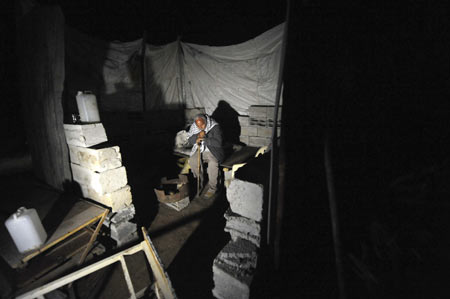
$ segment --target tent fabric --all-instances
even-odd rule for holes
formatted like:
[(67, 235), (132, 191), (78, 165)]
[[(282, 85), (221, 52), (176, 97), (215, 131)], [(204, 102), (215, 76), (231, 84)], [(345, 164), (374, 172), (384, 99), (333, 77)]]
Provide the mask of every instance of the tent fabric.
[[(236, 45), (221, 47), (215, 47), (185, 43), (177, 41), (161, 46), (146, 45), (145, 58), (145, 109), (156, 109), (185, 107), (189, 108), (204, 107), (207, 113), (212, 113), (221, 99), (229, 103), (239, 114), (245, 115), (250, 105), (274, 105), (280, 58), (282, 37), (284, 24), (280, 24), (272, 29), (246, 42)], [(69, 28), (66, 31), (66, 93), (74, 110), (75, 96), (78, 90), (89, 90), (97, 95), (100, 109), (106, 111), (142, 111), (144, 107), (142, 96), (142, 48), (143, 44), (141, 39), (130, 42), (108, 42), (99, 40)]]

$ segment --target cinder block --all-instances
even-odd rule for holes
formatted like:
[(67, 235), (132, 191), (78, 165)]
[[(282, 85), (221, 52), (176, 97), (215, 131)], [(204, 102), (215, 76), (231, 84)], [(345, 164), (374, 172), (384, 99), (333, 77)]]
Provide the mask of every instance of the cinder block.
[(249, 145), (251, 146), (255, 146), (260, 147), (269, 145), (271, 143), (271, 139), (270, 138), (260, 137), (249, 137)]
[(124, 245), (126, 245), (137, 240), (138, 240), (139, 236), (138, 231), (136, 231), (128, 235), (124, 238), (119, 240), (116, 240), (117, 244), (117, 247), (124, 247)]
[[(217, 259), (224, 261), (229, 260), (228, 264), (235, 268), (256, 268), (257, 262), (257, 252), (258, 248), (252, 243), (247, 240), (239, 238), (235, 241), (231, 241), (218, 253)], [(238, 263), (234, 263), (237, 259)], [(244, 266), (242, 262), (246, 263)]]
[(88, 147), (99, 144), (108, 140), (106, 134), (105, 130), (102, 123), (96, 123), (94, 124), (64, 124), (65, 134), (67, 144), (83, 147)]
[(232, 240), (235, 241), (240, 240), (238, 239), (243, 239), (247, 240), (255, 245), (255, 246), (260, 247), (261, 239), (261, 234), (255, 235), (237, 230), (229, 227), (225, 227), (224, 230), (224, 231), (229, 233)]
[(72, 172), (74, 181), (78, 182), (81, 186), (85, 186), (93, 190), (100, 195), (103, 195), (107, 193), (111, 193), (120, 189), (127, 184), (127, 177), (125, 167), (121, 167), (109, 170), (99, 173), (80, 166), (76, 164), (71, 163)]
[[(126, 208), (132, 204), (132, 199), (131, 188), (128, 184), (126, 186), (115, 191), (103, 194), (99, 194), (93, 189), (86, 186), (82, 186), (82, 190), (84, 198), (88, 198), (98, 202), (104, 205), (111, 207), (112, 212), (117, 212), (122, 210)], [(112, 222), (119, 222), (117, 219)], [(133, 208), (133, 217), (134, 215), (134, 206)]]
[(110, 228), (110, 237), (119, 243), (124, 243), (124, 240), (129, 240), (130, 235), (131, 235), (137, 231), (137, 224), (126, 221), (122, 221), (124, 222), (116, 223), (111, 223)]
[[(267, 108), (267, 117), (268, 119), (272, 119), (273, 121), (274, 117), (275, 107), (273, 106)], [(280, 105), (278, 108), (278, 120), (282, 119), (281, 118), (282, 108)]]
[(227, 299), (231, 298), (236, 299), (245, 299), (249, 298), (250, 294), (250, 286), (254, 275), (244, 275), (240, 277), (236, 274), (229, 268), (226, 265), (214, 262), (213, 265), (213, 274), (214, 288), (212, 292), (215, 297), (221, 299)]
[(122, 166), (122, 159), (119, 147), (117, 146), (99, 149), (94, 149), (70, 145), (69, 146), (69, 150), (71, 163), (77, 164), (83, 167), (94, 171), (101, 172), (111, 169), (117, 168)]
[(266, 127), (267, 123), (267, 120), (265, 119), (254, 118), (250, 118), (250, 126), (257, 126)]
[(235, 213), (254, 220), (259, 222), (262, 218), (263, 198), (263, 187), (262, 185), (244, 181), (237, 179), (233, 179), (230, 184), (226, 191), (227, 199), (229, 201), (231, 210)]
[[(135, 214), (135, 208), (134, 206), (131, 202), (130, 204), (116, 211), (109, 213), (104, 222), (105, 225), (108, 226), (110, 222), (113, 223), (118, 223), (124, 221), (128, 221), (134, 218)], [(129, 186), (124, 187), (125, 188)], [(130, 194), (131, 196), (131, 191)]]
[(272, 137), (272, 134), (273, 128), (267, 127), (257, 127), (257, 137), (261, 137), (270, 138)]
[(252, 219), (246, 218), (232, 212), (229, 208), (224, 215), (226, 220), (225, 231), (230, 233), (233, 240), (240, 238), (247, 240), (259, 247), (260, 243), (261, 236), (261, 232), (260, 223)]
[(250, 106), (248, 109), (248, 113), (251, 118), (267, 118), (267, 107), (265, 106)]
[(240, 138), (240, 142), (241, 142), (247, 145), (249, 142), (249, 137), (247, 136), (242, 136), (242, 135), (238, 138)]
[(240, 125), (242, 126), (240, 127), (245, 126), (249, 126), (249, 116), (238, 116), (238, 120)]
[(257, 133), (257, 129), (256, 127), (252, 127), (248, 126), (250, 127), (241, 127), (241, 136), (259, 136), (257, 135), (258, 131)]

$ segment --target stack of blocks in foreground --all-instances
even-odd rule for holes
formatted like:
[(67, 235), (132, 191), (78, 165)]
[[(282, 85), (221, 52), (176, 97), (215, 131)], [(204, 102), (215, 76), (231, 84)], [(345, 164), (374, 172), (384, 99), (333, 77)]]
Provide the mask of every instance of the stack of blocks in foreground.
[(226, 220), (225, 231), (230, 233), (231, 237), (231, 241), (224, 247), (215, 259), (213, 265), (213, 272), (214, 286), (213, 293), (215, 297), (220, 299), (231, 298), (250, 298), (250, 288), (256, 268), (261, 236), (261, 227), (263, 204), (263, 187), (262, 185), (236, 179), (233, 179), (227, 189), (226, 195), (230, 205), (224, 216)]
[(241, 130), (240, 139), (241, 142), (247, 144), (245, 145), (260, 147), (269, 145), (271, 141), (272, 133), (275, 126), (278, 131), (278, 136), (280, 135), (281, 117), (281, 107), (279, 107), (278, 112), (278, 118), (276, 125), (274, 121), (274, 116), (275, 106), (250, 106), (248, 109), (248, 116), (238, 116), (238, 119)]
[(115, 146), (102, 148), (92, 148), (93, 146), (107, 141), (106, 133), (102, 123), (94, 123), (90, 124), (64, 124), (66, 138), (69, 148), (73, 180), (79, 184), (83, 197), (93, 200), (111, 208), (112, 212), (107, 217), (104, 223), (111, 230), (111, 238), (114, 239), (119, 247), (137, 238), (137, 229), (136, 224), (129, 221), (135, 216), (135, 210), (132, 201), (131, 189), (128, 184), (126, 170), (122, 163), (122, 159), (119, 147)]

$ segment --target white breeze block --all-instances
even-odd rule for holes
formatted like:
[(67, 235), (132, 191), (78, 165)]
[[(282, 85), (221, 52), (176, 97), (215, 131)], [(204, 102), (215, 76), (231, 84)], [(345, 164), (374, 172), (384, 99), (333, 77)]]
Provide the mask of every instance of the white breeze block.
[(257, 127), (257, 135), (253, 135), (255, 136), (262, 137), (266, 137), (270, 138), (272, 137), (273, 129), (272, 127)]
[(249, 142), (249, 136), (242, 136), (242, 135), (238, 138), (240, 138), (240, 142), (241, 142), (247, 145)]
[(239, 215), (234, 213), (229, 209), (228, 209), (224, 215), (226, 220), (225, 231), (230, 233), (232, 239), (235, 241), (239, 238), (247, 240), (259, 247), (260, 246), (261, 232), (260, 223), (248, 218)]
[(130, 235), (137, 231), (137, 226), (135, 223), (127, 222), (121, 222), (119, 223), (112, 223), (110, 226), (111, 238), (118, 242), (119, 243), (125, 243), (122, 241), (127, 240), (128, 242)]
[(111, 193), (123, 187), (127, 184), (127, 177), (125, 167), (120, 167), (115, 169), (109, 170), (99, 173), (93, 171), (82, 167), (76, 164), (71, 163), (72, 172), (74, 181), (78, 182), (80, 185), (85, 186), (92, 189), (97, 193), (101, 195), (107, 193)]
[(214, 288), (212, 292), (215, 297), (221, 299), (245, 299), (249, 298), (250, 294), (250, 286), (253, 276), (249, 276), (239, 277), (233, 275), (233, 271), (229, 269), (226, 265), (219, 265), (214, 262), (213, 267), (213, 272)]
[(249, 126), (241, 126), (241, 136), (258, 136), (257, 133), (258, 135), (257, 127)]
[(69, 150), (71, 163), (77, 164), (85, 168), (98, 172), (102, 172), (108, 170), (117, 168), (122, 166), (122, 159), (119, 146), (116, 146), (99, 149), (94, 149), (70, 145), (69, 146)]
[(238, 120), (241, 127), (244, 126), (249, 126), (249, 116), (238, 116)]
[(233, 179), (230, 184), (226, 192), (228, 202), (229, 201), (231, 210), (235, 213), (254, 220), (257, 221), (261, 221), (262, 217), (263, 201), (263, 186), (261, 185), (248, 182), (237, 179)]
[[(124, 221), (128, 221), (135, 217), (135, 208), (133, 204), (132, 203), (127, 206), (121, 209), (117, 210), (117, 212), (110, 212), (103, 223), (108, 227), (110, 222), (114, 223), (118, 223)], [(125, 188), (130, 186), (127, 185)], [(120, 189), (121, 190), (124, 188)]]
[(102, 123), (96, 123), (94, 124), (64, 124), (65, 134), (67, 144), (72, 145), (83, 147), (88, 147), (92, 146), (108, 141), (105, 130)]
[(221, 250), (216, 258), (217, 260), (222, 262), (232, 268), (239, 272), (240, 271), (247, 273), (252, 271), (256, 268), (258, 255), (257, 252), (257, 247), (252, 243), (246, 240), (240, 238), (235, 241), (230, 242)]
[[(91, 199), (100, 203), (107, 206), (111, 207), (112, 212), (118, 212), (126, 208), (132, 204), (132, 199), (131, 188), (128, 184), (126, 186), (117, 190), (113, 192), (103, 194), (103, 195), (99, 194), (94, 190), (86, 186), (81, 186), (83, 197)], [(134, 215), (134, 206), (133, 208), (133, 217)], [(111, 221), (115, 223), (119, 221)]]
[(271, 138), (259, 137), (249, 137), (249, 145), (254, 146), (262, 147), (263, 146), (268, 146), (271, 142)]

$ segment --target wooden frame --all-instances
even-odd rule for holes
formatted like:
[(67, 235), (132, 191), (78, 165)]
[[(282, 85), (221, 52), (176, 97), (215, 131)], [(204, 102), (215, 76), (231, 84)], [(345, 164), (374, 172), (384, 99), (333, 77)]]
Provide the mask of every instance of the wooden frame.
[[(75, 205), (86, 205), (88, 209), (96, 209), (101, 212), (103, 209), (102, 213), (96, 215), (80, 225), (74, 228), (68, 228), (65, 233), (58, 234), (58, 232), (55, 232), (56, 237), (52, 236), (48, 242), (40, 249), (36, 250), (22, 258), (21, 262), (25, 263), (45, 251), (82, 229), (91, 225), (98, 221), (95, 231), (90, 240), (79, 262), (80, 265), (86, 257), (89, 250), (95, 240), (100, 229), (103, 223), (109, 212), (109, 209), (101, 208), (98, 206), (86, 201), (80, 201)], [(65, 219), (73, 220), (75, 217), (69, 213)]]
[(155, 279), (155, 292), (157, 297), (167, 299), (176, 298), (176, 294), (172, 287), (171, 282), (166, 272), (163, 267), (154, 247), (145, 229), (143, 227), (142, 230), (144, 240), (138, 244), (97, 262), (46, 284), (16, 297), (21, 299), (30, 298), (44, 298), (43, 296), (48, 293), (70, 283), (110, 265), (116, 262), (120, 262), (121, 264), (127, 286), (131, 295), (130, 298), (138, 298), (143, 295), (147, 288), (145, 288), (136, 293), (133, 286), (125, 260), (124, 256), (132, 255), (140, 251), (144, 251)]

